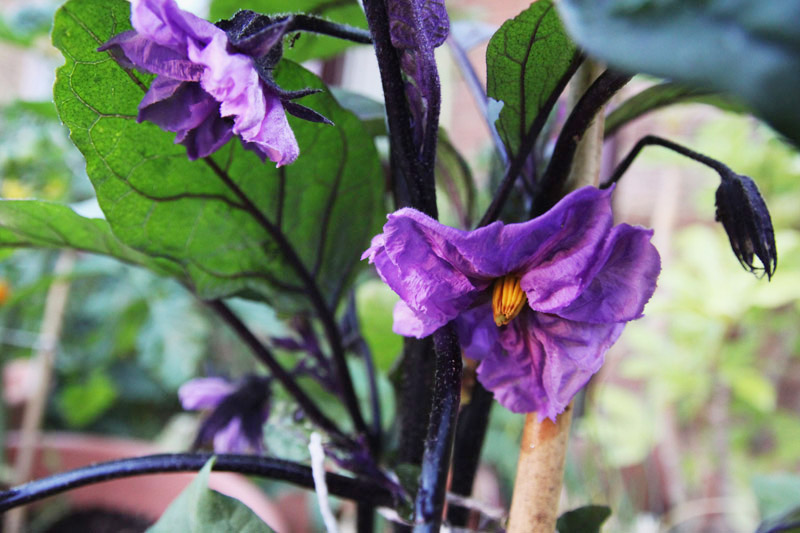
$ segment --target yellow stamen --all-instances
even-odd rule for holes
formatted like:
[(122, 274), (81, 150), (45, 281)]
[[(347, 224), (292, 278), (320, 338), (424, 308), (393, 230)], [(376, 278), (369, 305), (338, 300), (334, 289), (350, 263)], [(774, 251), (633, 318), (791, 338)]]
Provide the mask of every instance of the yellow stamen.
[(520, 313), (527, 300), (526, 296), (520, 286), (520, 278), (512, 275), (508, 275), (496, 280), (494, 284), (492, 299), (492, 305), (494, 320), (498, 327), (506, 325)]

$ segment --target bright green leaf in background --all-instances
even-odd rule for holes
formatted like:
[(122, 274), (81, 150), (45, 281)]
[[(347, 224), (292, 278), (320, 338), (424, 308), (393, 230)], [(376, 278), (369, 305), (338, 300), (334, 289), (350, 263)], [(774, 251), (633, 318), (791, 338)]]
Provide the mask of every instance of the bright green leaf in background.
[[(290, 119), (302, 153), (295, 164), (277, 169), (242, 148), (238, 140), (233, 140), (212, 157), (225, 176), (221, 177), (208, 161), (188, 161), (184, 147), (173, 143), (174, 135), (148, 123), (138, 124), (135, 119), (147, 77), (123, 70), (108, 54), (95, 52), (97, 47), (113, 35), (128, 28), (129, 4), (121, 0), (105, 2), (71, 0), (57, 12), (52, 39), (67, 61), (58, 71), (54, 97), (62, 120), (70, 129), (72, 139), (87, 159), (87, 171), (112, 231), (124, 243), (149, 255), (166, 258), (181, 264), (201, 298), (216, 298), (239, 294), (270, 300), (279, 310), (295, 310), (307, 305), (301, 282), (281, 249), (229, 183), (233, 183), (272, 224), (283, 232), (331, 305), (339, 298), (371, 235), (374, 218), (381, 209), (382, 176), (378, 158), (371, 139), (357, 119), (337, 104), (327, 91), (304, 98), (303, 102), (334, 121), (336, 127)], [(276, 72), (277, 81), (286, 88), (323, 87), (318, 79), (298, 66), (284, 61)]]
[(487, 96), (504, 103), (496, 123), (498, 132), (511, 157), (517, 155), (526, 142), (531, 143), (542, 128), (553, 104), (577, 65), (577, 50), (564, 31), (551, 0), (539, 0), (513, 19), (506, 21), (489, 42), (486, 55), (487, 67)]
[(113, 382), (104, 372), (95, 369), (84, 383), (67, 385), (62, 391), (57, 400), (62, 415), (70, 426), (78, 428), (84, 427), (93, 422), (109, 408), (118, 396)]
[[(212, 21), (229, 18), (240, 9), (246, 9), (265, 14), (302, 13), (323, 17), (338, 23), (366, 29), (367, 25), (365, 15), (357, 0), (211, 0), (210, 17)], [(302, 32), (296, 40), (289, 40), (284, 48), (284, 57), (299, 62), (315, 59), (324, 59), (337, 55), (347, 48), (356, 44), (349, 41), (306, 32)]]
[(748, 104), (774, 127), (796, 143), (800, 143), (800, 107), (796, 102), (800, 78), (800, 4), (795, 0), (772, 0), (765, 2), (746, 0), (564, 0), (558, 3), (558, 9), (571, 36), (591, 54), (622, 70), (650, 74), (689, 84), (730, 93)]
[(208, 488), (208, 480), (215, 458), (212, 457), (200, 471), (196, 477), (170, 505), (155, 525), (148, 529), (148, 533), (221, 533), (226, 532), (249, 533), (263, 533), (274, 531), (251, 510), (238, 500), (224, 495)]
[(182, 278), (182, 269), (179, 264), (163, 259), (150, 257), (126, 246), (113, 235), (106, 221), (82, 217), (66, 206), (45, 202), (21, 200), (0, 200), (0, 248), (5, 247), (69, 248), (109, 256), (124, 262), (145, 267), (160, 274)]

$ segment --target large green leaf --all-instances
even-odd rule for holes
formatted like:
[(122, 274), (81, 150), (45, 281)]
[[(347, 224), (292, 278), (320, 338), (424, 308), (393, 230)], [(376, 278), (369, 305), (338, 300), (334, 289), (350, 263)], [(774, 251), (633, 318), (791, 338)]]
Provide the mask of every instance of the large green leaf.
[(672, 82), (662, 82), (646, 89), (626, 100), (607, 116), (605, 120), (605, 136), (612, 135), (629, 122), (643, 115), (661, 108), (677, 104), (701, 103), (715, 106), (726, 111), (739, 112), (745, 112), (746, 108), (732, 99), (714, 91), (687, 86)]
[(557, 529), (558, 533), (599, 533), (603, 523), (611, 514), (610, 508), (606, 506), (594, 505), (588, 505), (564, 513), (557, 519)]
[(28, 247), (62, 249), (69, 248), (109, 256), (131, 264), (142, 266), (162, 275), (170, 275), (182, 280), (183, 270), (179, 264), (165, 259), (150, 257), (123, 244), (115, 237), (104, 220), (83, 218), (67, 206), (47, 202), (27, 200), (2, 200), (0, 204), (0, 247)]
[(173, 533), (177, 532), (194, 533), (222, 533), (226, 532), (249, 533), (266, 533), (274, 531), (251, 510), (238, 500), (224, 495), (208, 488), (208, 480), (215, 458), (212, 457), (188, 486), (170, 505), (155, 525), (147, 529), (148, 533)]
[(573, 38), (590, 53), (622, 70), (647, 73), (694, 85), (726, 92), (737, 96), (780, 131), (796, 142), (800, 142), (800, 106), (795, 102), (800, 83), (800, 5), (796, 0), (772, 0), (765, 2), (742, 0), (564, 0), (557, 4), (565, 24)]
[[(357, 0), (211, 0), (210, 15), (212, 20), (228, 18), (242, 8), (265, 14), (294, 13), (305, 13), (323, 17), (338, 23), (366, 29), (367, 25), (364, 13)], [(294, 41), (284, 49), (284, 56), (294, 61), (301, 62), (311, 59), (323, 59), (336, 55), (356, 43), (327, 36), (304, 32)]]
[(487, 96), (504, 103), (496, 123), (498, 132), (512, 159), (518, 154), (523, 144), (532, 144), (542, 127), (556, 99), (577, 66), (577, 50), (564, 31), (551, 0), (540, 0), (516, 17), (505, 22), (492, 38), (487, 49)]
[[(58, 71), (54, 97), (62, 120), (70, 129), (72, 140), (86, 157), (88, 174), (96, 190), (98, 200), (115, 235), (126, 244), (151, 256), (168, 258), (182, 265), (200, 297), (215, 298), (239, 294), (266, 299), (281, 310), (293, 310), (306, 305), (303, 284), (284, 247), (267, 226), (276, 227), (292, 246), (306, 270), (314, 276), (329, 304), (336, 302), (368, 242), (377, 212), (381, 210), (382, 170), (371, 138), (356, 117), (340, 107), (327, 91), (303, 98), (303, 102), (333, 120), (336, 127), (289, 119), (300, 146), (300, 157), (292, 166), (277, 168), (263, 163), (235, 139), (216, 153), (211, 160), (188, 161), (184, 147), (173, 143), (173, 135), (149, 123), (138, 124), (135, 119), (147, 77), (124, 70), (106, 54), (94, 50), (109, 37), (128, 28), (129, 4), (123, 1), (71, 0), (57, 12), (52, 40), (67, 60)], [(310, 86), (324, 88), (319, 79), (293, 63), (283, 61), (276, 73), (277, 81), (290, 90)]]

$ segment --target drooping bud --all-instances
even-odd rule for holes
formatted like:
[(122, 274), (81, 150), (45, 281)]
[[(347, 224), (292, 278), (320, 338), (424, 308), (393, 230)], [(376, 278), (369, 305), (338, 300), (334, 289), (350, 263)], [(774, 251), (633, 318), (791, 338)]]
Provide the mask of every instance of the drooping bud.
[[(777, 264), (777, 253), (772, 222), (768, 209), (754, 181), (751, 178), (731, 172), (721, 173), (722, 181), (716, 192), (716, 220), (722, 224), (729, 238), (732, 250), (743, 267), (754, 273), (762, 269), (769, 279), (774, 274)], [(754, 255), (761, 261), (761, 267), (754, 266)]]
[(496, 280), (494, 285), (492, 299), (492, 305), (494, 321), (498, 327), (506, 325), (518, 315), (527, 301), (526, 295), (522, 290), (520, 286), (520, 278), (512, 275), (508, 275)]

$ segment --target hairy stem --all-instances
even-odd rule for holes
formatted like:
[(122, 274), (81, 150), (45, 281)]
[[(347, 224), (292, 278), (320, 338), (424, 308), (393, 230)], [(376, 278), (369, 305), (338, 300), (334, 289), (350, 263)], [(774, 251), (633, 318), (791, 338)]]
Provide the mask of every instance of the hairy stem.
[(335, 439), (344, 443), (353, 443), (350, 439), (342, 432), (334, 422), (324, 415), (314, 402), (299, 386), (296, 381), (277, 361), (269, 349), (262, 343), (258, 339), (233, 311), (223, 302), (219, 300), (208, 302), (209, 307), (215, 311), (234, 331), (239, 337), (251, 350), (259, 360), (267, 366), (272, 374), (284, 387), (297, 402), (307, 416), (322, 429), (326, 431)]
[(722, 176), (729, 175), (733, 173), (729, 167), (716, 160), (673, 142), (657, 136), (651, 135), (647, 135), (639, 140), (617, 167), (607, 181), (602, 184), (601, 188), (605, 189), (609, 187), (620, 180), (622, 176), (628, 169), (643, 148), (649, 145), (657, 145), (667, 148), (707, 166), (711, 168)]
[(418, 523), (423, 522), (414, 528), (415, 533), (438, 532), (441, 525), (447, 479), (460, 400), (462, 367), (461, 350), (454, 325), (450, 323), (436, 331), (433, 336), (436, 356), (436, 367), (433, 392), (433, 404), (428, 425), (419, 490), (415, 502), (415, 516)]
[(220, 179), (243, 203), (247, 211), (267, 232), (276, 243), (290, 266), (302, 281), (306, 289), (307, 294), (323, 326), (332, 354), (333, 366), (343, 401), (357, 431), (363, 434), (368, 434), (365, 422), (362, 416), (346, 361), (340, 331), (335, 321), (333, 313), (324, 299), (315, 280), (281, 230), (273, 224), (269, 220), (245, 193), (210, 156), (203, 159)]
[(608, 69), (596, 79), (588, 88), (572, 110), (563, 127), (556, 142), (550, 162), (539, 183), (537, 194), (534, 200), (533, 215), (542, 214), (552, 207), (566, 193), (565, 184), (574, 160), (579, 144), (605, 104), (631, 79), (631, 75), (621, 73)]
[[(183, 453), (179, 454), (163, 454), (117, 460), (96, 464), (44, 478), (0, 492), (0, 512), (83, 486), (109, 480), (148, 474), (158, 473), (199, 471), (213, 455), (208, 453)], [(282, 481), (313, 490), (314, 484), (310, 467), (289, 461), (250, 455), (217, 454), (213, 470), (221, 472), (234, 472)], [(393, 494), (386, 487), (368, 480), (327, 473), (326, 481), (329, 492), (338, 497), (385, 507), (394, 507), (396, 502)]]
[(286, 32), (299, 31), (303, 31), (316, 33), (325, 35), (362, 44), (371, 44), (372, 40), (369, 32), (360, 28), (356, 28), (348, 25), (340, 24), (324, 18), (303, 14), (296, 14), (291, 16), (292, 19), (287, 28)]

